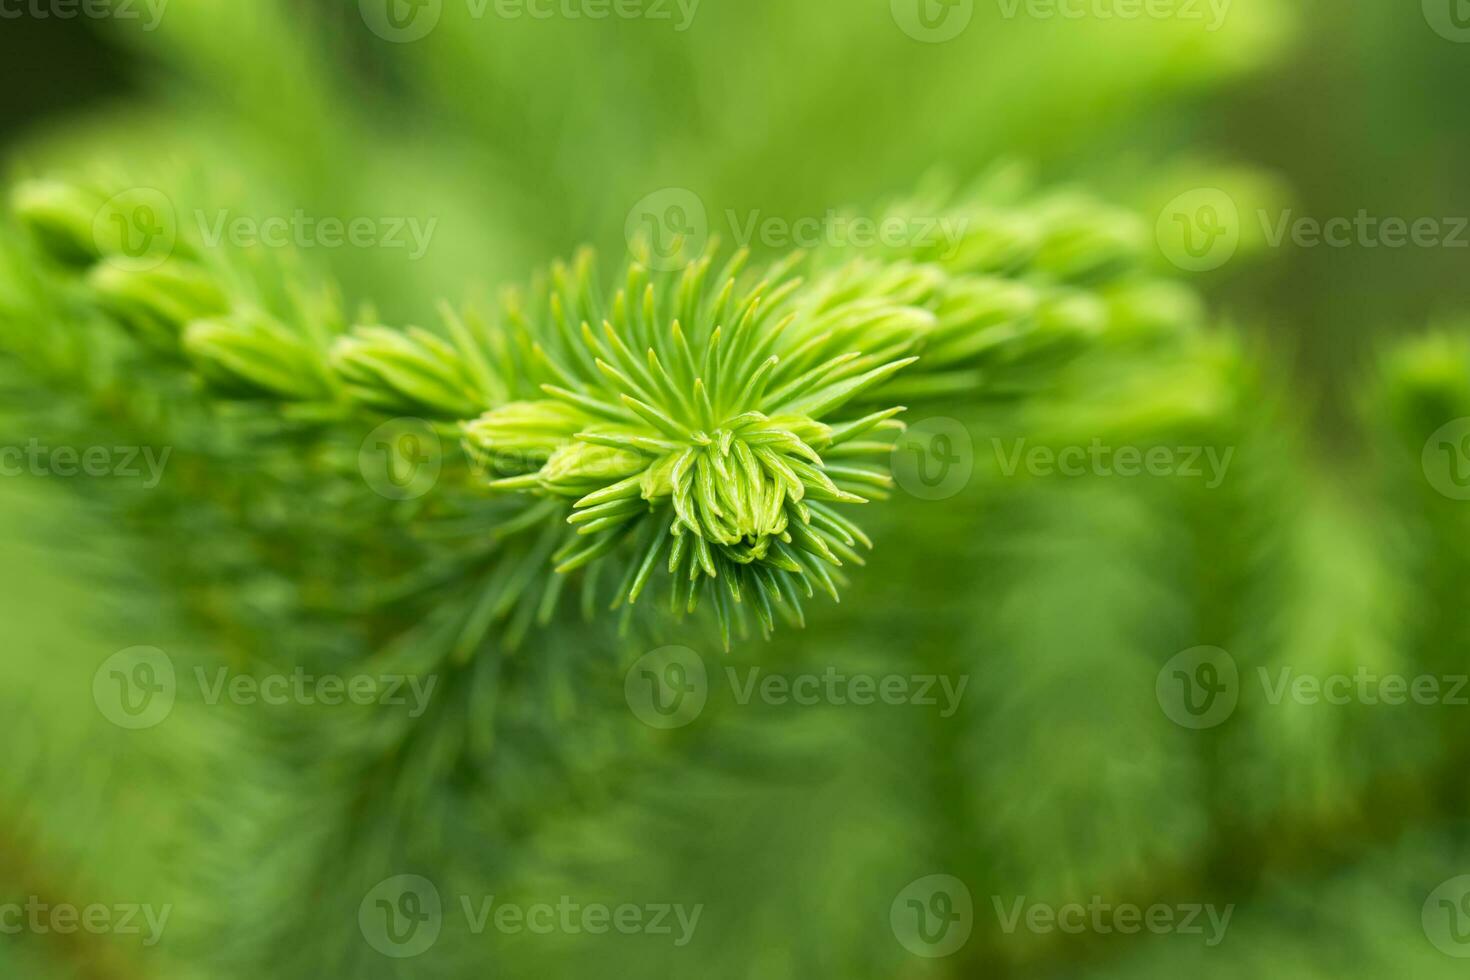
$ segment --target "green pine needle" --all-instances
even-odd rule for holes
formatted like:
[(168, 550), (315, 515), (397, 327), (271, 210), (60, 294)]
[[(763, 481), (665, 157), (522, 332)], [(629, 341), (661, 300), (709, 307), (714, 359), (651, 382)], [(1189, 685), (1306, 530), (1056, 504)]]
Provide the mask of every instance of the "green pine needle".
[[(857, 437), (898, 428), (896, 407), (875, 412), (855, 405), (917, 358), (900, 354), (916, 347), (933, 318), (922, 310), (863, 298), (814, 315), (808, 295), (783, 265), (761, 277), (742, 272), (748, 256), (738, 252), (714, 279), (710, 255), (692, 262), (680, 273), (659, 273), (632, 261), (613, 296), (600, 300), (590, 251), (554, 269), (544, 301), (534, 313), (510, 304), (519, 347), (530, 352), (521, 386), (542, 395), (497, 406), (463, 427), (467, 447), (498, 477), (492, 488), (565, 500), (573, 535), (556, 556), (558, 572), (570, 572), (616, 553), (627, 565), (614, 602), (636, 604), (658, 568), (670, 575), (675, 611), (713, 605), (725, 636), (752, 610), (763, 632), (773, 629), (778, 611), (800, 622), (803, 600), (819, 589), (836, 598), (837, 568), (862, 560), (840, 506), (867, 502), (889, 484), (888, 474), (866, 462), (875, 448)], [(879, 339), (880, 353), (841, 349), (840, 339)]]

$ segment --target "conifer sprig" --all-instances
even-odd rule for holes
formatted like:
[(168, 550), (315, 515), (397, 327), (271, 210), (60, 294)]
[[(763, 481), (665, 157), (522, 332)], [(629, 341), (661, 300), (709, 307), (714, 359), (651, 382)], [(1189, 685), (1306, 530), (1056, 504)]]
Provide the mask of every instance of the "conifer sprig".
[(596, 256), (585, 250), (488, 314), (442, 306), (434, 329), (377, 325), (368, 312), (353, 326), (333, 290), (307, 290), (272, 260), (202, 247), (180, 227), (168, 253), (138, 260), (110, 232), (128, 225), (108, 187), (48, 180), (20, 186), (12, 201), (41, 253), (73, 283), (66, 288), (169, 360), (186, 363), (214, 399), (251, 399), (297, 439), (304, 420), (341, 441), (396, 416), (429, 420), (436, 432), (462, 441), (469, 466), (448, 466), (424, 504), (400, 513), (460, 555), (485, 551), (461, 536), (490, 535), (489, 565), (473, 573), (496, 586), (481, 606), (515, 621), (511, 635), (552, 616), (567, 577), (577, 579), (586, 606), (609, 604), (627, 616), (659, 579), (676, 614), (713, 607), (727, 642), (751, 612), (764, 633), (780, 618), (801, 623), (803, 601), (819, 590), (833, 598), (871, 543), (850, 515), (851, 507), (887, 495), (886, 465), (902, 401), (1022, 394), (1063, 359), (1108, 334), (1180, 322), (1178, 297), (1142, 274), (1136, 230), (1126, 215), (1072, 196), (1032, 203), (1013, 196), (933, 197), (893, 208), (942, 215), (963, 232), (952, 250), (829, 248), (759, 269), (743, 249), (716, 266), (717, 245), (676, 272), (634, 258), (610, 291), (598, 284)]
[(508, 539), (561, 527), (547, 568), (521, 569), (524, 561), (548, 562), (545, 548), (501, 547), (507, 571), (489, 578), (535, 587), (528, 599), (543, 620), (551, 616), (564, 576), (578, 575), (587, 594), (597, 598), (613, 579), (612, 605), (632, 607), (660, 573), (670, 578), (670, 606), (681, 615), (705, 605), (716, 610), (726, 642), (750, 610), (765, 633), (780, 619), (803, 622), (802, 601), (820, 591), (836, 598), (843, 568), (858, 564), (871, 541), (842, 510), (887, 493), (885, 436), (897, 430), (899, 408), (865, 400), (910, 363), (934, 316), (871, 290), (821, 299), (794, 272), (799, 256), (758, 273), (743, 250), (716, 269), (712, 251), (677, 272), (658, 272), (632, 260), (610, 296), (599, 288), (591, 251), (553, 267), (548, 280), (492, 317), (443, 309), (441, 330), (346, 324), (338, 303), (287, 282), (262, 290), (233, 266), (239, 256), (206, 254), (181, 232), (169, 254), (131, 262), (122, 244), (94, 234), (107, 192), (50, 182), (20, 187), (13, 200), (35, 243), (73, 283), (68, 287), (166, 359), (188, 364), (213, 397), (279, 404), (283, 417), (351, 428), (399, 415), (429, 419), (440, 432), (459, 432), (474, 468), (453, 468), (417, 519), (454, 521), (500, 498), (524, 503), (495, 509), (494, 535)]
[[(717, 274), (708, 254), (677, 273), (656, 273), (635, 260), (610, 298), (601, 297), (590, 251), (554, 269), (543, 302), (509, 301), (509, 322), (525, 373), (517, 387), (526, 396), (497, 407), (463, 426), (467, 448), (495, 474), (491, 489), (561, 499), (574, 532), (555, 556), (558, 572), (572, 572), (617, 551), (627, 554), (614, 603), (636, 603), (660, 568), (673, 577), (671, 603), (676, 611), (692, 611), (706, 600), (716, 611), (726, 636), (749, 608), (766, 632), (780, 613), (800, 623), (803, 601), (819, 589), (836, 599), (842, 567), (862, 563), (861, 550), (872, 543), (841, 509), (883, 495), (891, 484), (883, 462), (900, 407), (852, 407), (916, 358), (907, 355), (933, 318), (917, 308), (864, 300), (813, 315), (803, 304), (803, 287), (786, 262), (757, 276), (746, 275), (747, 253), (737, 252)], [(849, 346), (856, 337), (875, 341), (871, 354)]]

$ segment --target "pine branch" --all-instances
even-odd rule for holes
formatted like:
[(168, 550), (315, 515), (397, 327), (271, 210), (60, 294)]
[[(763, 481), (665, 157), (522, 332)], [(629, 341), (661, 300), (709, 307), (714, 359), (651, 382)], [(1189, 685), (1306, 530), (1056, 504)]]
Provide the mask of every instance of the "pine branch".
[[(333, 290), (305, 288), (289, 271), (261, 267), (255, 257), (204, 249), (179, 231), (165, 255), (130, 255), (125, 238), (134, 201), (93, 185), (43, 180), (16, 189), (14, 207), (45, 258), (80, 275), (74, 289), (160, 356), (193, 372), (215, 401), (254, 400), (284, 434), (315, 423), (355, 433), (394, 415), (428, 419), (443, 439), (462, 439), (469, 462), (441, 480), (415, 522), (528, 543), (503, 549), (505, 575), (522, 599), (490, 602), (496, 620), (518, 609), (516, 633), (550, 616), (571, 573), (594, 605), (623, 606), (625, 620), (656, 574), (669, 576), (670, 609), (677, 615), (713, 607), (726, 645), (751, 612), (767, 636), (778, 618), (803, 623), (802, 602), (820, 590), (833, 598), (870, 540), (843, 510), (887, 493), (888, 436), (899, 429), (895, 398), (978, 397), (1002, 392), (1021, 366), (1045, 371), (1110, 329), (1109, 301), (1080, 288), (1084, 282), (1122, 289), (1139, 321), (1158, 291), (1139, 293), (1134, 227), (1115, 212), (1070, 199), (1005, 210), (967, 198), (949, 208), (968, 233), (956, 254), (853, 257), (851, 248), (749, 270), (749, 255), (737, 251), (717, 273), (709, 254), (674, 272), (656, 272), (632, 260), (611, 294), (597, 285), (595, 256), (586, 251), (525, 294), (513, 294), (497, 317), (442, 308), (440, 330), (350, 327)], [(536, 527), (563, 524), (549, 556), (533, 540)]]

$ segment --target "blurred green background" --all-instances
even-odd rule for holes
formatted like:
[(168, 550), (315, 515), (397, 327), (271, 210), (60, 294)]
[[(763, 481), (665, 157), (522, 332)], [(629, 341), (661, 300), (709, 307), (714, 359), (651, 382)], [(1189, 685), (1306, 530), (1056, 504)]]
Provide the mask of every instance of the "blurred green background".
[[(878, 548), (838, 606), (822, 605), (807, 627), (722, 654), (691, 626), (627, 638), (568, 613), (506, 661), (503, 691), (468, 690), (471, 667), (445, 678), (452, 707), (419, 727), (324, 711), (180, 701), (165, 725), (128, 732), (98, 713), (92, 678), (113, 653), (142, 645), (166, 650), (181, 664), (281, 668), (415, 657), (412, 623), (325, 616), (310, 599), (346, 562), (314, 545), (310, 522), (334, 520), (335, 500), (307, 500), (292, 518), (264, 513), (283, 495), (249, 442), (173, 389), (90, 365), (108, 352), (65, 348), (38, 356), (51, 322), (39, 319), (1, 375), (0, 445), (168, 443), (181, 459), (166, 494), (43, 477), (0, 478), (7, 765), (0, 777), (0, 976), (47, 978), (622, 976), (626, 977), (1453, 977), (1470, 949), (1469, 848), (1464, 834), (1470, 706), (1274, 701), (1259, 676), (1389, 674), (1447, 680), (1470, 671), (1470, 514), (1420, 455), (1432, 432), (1470, 413), (1470, 344), (1466, 340), (1470, 134), (1457, 120), (1470, 76), (1470, 32), (1460, 0), (1346, 5), (1318, 0), (1017, 0), (710, 0), (619, 5), (578, 2), (155, 0), (84, 17), (63, 0), (0, 1), (0, 146), (10, 183), (50, 173), (133, 173), (208, 211), (432, 222), (426, 249), (304, 248), (296, 260), (390, 324), (428, 323), (438, 302), (488, 298), (585, 243), (619, 257), (650, 202), (693, 201), (727, 243), (748, 221), (870, 212), (935, 181), (1084, 189), (1138, 214), (1141, 265), (1201, 291), (1213, 326), (1182, 348), (1098, 350), (1026, 403), (974, 398), (925, 411), (958, 421), (974, 439), (975, 477), (938, 502), (901, 493), (865, 515)], [(751, 670), (967, 677), (961, 707), (742, 704), (724, 687), (687, 729), (652, 731), (628, 713), (623, 675), (643, 652), (669, 642), (699, 648), (714, 675)], [(1007, 474), (998, 446), (1191, 446), (1232, 453), (1228, 481)], [(465, 911), (496, 902), (701, 906), (693, 936), (483, 929)], [(1218, 647), (1237, 668), (1239, 705), (1223, 722), (1176, 724), (1159, 685), (1178, 655)], [(432, 883), (443, 904), (438, 941), (410, 958), (385, 955), (368, 917), (381, 884), (406, 873)], [(7, 929), (6, 904), (139, 905), (172, 910), (158, 943), (121, 930)], [(1169, 237), (1175, 201), (1204, 188), (1225, 193), (1239, 247), (1192, 270)], [(1271, 240), (1281, 221), (1355, 218), (1434, 221), (1439, 244), (1391, 247), (1356, 234), (1342, 247)], [(1107, 907), (1078, 930), (1008, 924), (1019, 907)], [(1118, 908), (1200, 910), (1198, 928), (1116, 929)], [(3, 276), (0, 307), (18, 309), (22, 276)], [(928, 914), (958, 945), (943, 950), (923, 937)], [(1231, 916), (1215, 937), (1205, 907)], [(743, 243), (771, 259), (784, 242)]]

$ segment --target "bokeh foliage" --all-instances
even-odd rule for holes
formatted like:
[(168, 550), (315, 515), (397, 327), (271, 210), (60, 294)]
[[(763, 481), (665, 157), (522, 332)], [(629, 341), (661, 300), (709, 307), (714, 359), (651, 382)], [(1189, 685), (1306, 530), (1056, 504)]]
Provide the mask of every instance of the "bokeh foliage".
[[(1153, 216), (1182, 189), (1224, 186), (1248, 213), (1298, 200), (1351, 215), (1367, 183), (1423, 187), (1420, 211), (1453, 209), (1455, 191), (1439, 178), (1413, 182), (1372, 148), (1454, 150), (1440, 118), (1369, 92), (1326, 110), (1290, 83), (1322, 61), (1320, 4), (1237, 1), (1218, 32), (1179, 20), (1011, 19), (984, 3), (961, 38), (927, 46), (898, 30), (886, 3), (705, 0), (688, 32), (660, 22), (476, 19), (454, 2), (425, 40), (395, 46), (365, 30), (356, 3), (196, 0), (170, 7), (155, 31), (93, 24), (137, 85), (27, 131), (10, 153), (13, 186), (51, 177), (164, 187), (181, 211), (434, 217), (427, 257), (386, 250), (230, 251), (213, 271), (278, 317), (340, 334), (362, 322), (441, 328), (440, 306), (494, 311), (498, 289), (587, 244), (620, 256), (629, 208), (662, 187), (690, 189), (717, 222), (755, 212), (784, 219), (960, 200), (969, 181), (1051, 235), (1009, 276), (1066, 342), (975, 366), (950, 386), (911, 389), (909, 420), (954, 419), (974, 438), (975, 474), (959, 494), (936, 502), (900, 492), (862, 515), (875, 553), (800, 629), (721, 646), (707, 623), (658, 616), (619, 629), (618, 615), (565, 602), (533, 629), (526, 582), (496, 572), (542, 542), (492, 534), (498, 514), (450, 514), (484, 535), (453, 547), (421, 537), (423, 513), (367, 492), (355, 467), (365, 421), (323, 431), (320, 417), (202, 395), (198, 371), (131, 339), (105, 304), (43, 262), (10, 218), (0, 248), (3, 444), (168, 446), (169, 478), (159, 486), (4, 479), (7, 763), (0, 785), (0, 900), (171, 903), (175, 916), (157, 948), (116, 936), (0, 936), (0, 968), (33, 977), (849, 976), (1446, 976), (1460, 968), (1425, 939), (1419, 909), (1438, 883), (1463, 872), (1465, 711), (1271, 704), (1252, 681), (1224, 726), (1192, 732), (1161, 713), (1154, 680), (1171, 656), (1200, 644), (1226, 648), (1251, 682), (1257, 671), (1463, 673), (1468, 510), (1427, 483), (1420, 453), (1431, 432), (1470, 411), (1470, 342), (1453, 325), (1407, 342), (1342, 344), (1321, 325), (1361, 315), (1412, 322), (1457, 295), (1450, 264), (1435, 253), (1406, 270), (1355, 253), (1347, 270), (1269, 248), (1249, 227), (1232, 264), (1186, 283), (1153, 243)], [(442, 686), (429, 714), (204, 704), (185, 697), (163, 727), (125, 734), (96, 714), (91, 676), (109, 654), (139, 644), (166, 649), (182, 669), (436, 672)], [(666, 733), (629, 714), (622, 678), (642, 653), (672, 643), (697, 648), (712, 670), (968, 676), (954, 716), (906, 707), (740, 705), (721, 683), (695, 724)], [(458, 897), (705, 904), (699, 931), (684, 948), (655, 936), (468, 934)], [(991, 900), (1235, 903), (1228, 939), (1006, 933)], [(1082, 446), (1095, 439), (1117, 446), (1195, 446), (1231, 456), (1225, 481), (1006, 473), (1000, 446)], [(1409, 13), (1340, 12), (1330, 29), (1406, 89), (1460, 78), (1455, 49)], [(421, 958), (390, 961), (363, 939), (357, 907), (374, 884), (402, 872), (430, 877), (448, 901), (444, 936)], [(975, 900), (974, 935), (954, 957), (921, 961), (895, 940), (888, 906), (908, 882), (939, 871), (965, 880)], [(1318, 159), (1335, 159), (1362, 183), (1319, 181)], [(1307, 136), (1281, 123), (1282, 105), (1303, 107)]]

